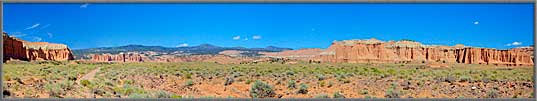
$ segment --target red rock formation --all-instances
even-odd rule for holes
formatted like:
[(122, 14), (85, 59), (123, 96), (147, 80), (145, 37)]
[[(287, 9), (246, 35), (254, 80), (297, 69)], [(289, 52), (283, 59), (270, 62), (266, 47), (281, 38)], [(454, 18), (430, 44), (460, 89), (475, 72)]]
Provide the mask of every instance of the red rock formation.
[(24, 48), (23, 45), (23, 41), (15, 38), (13, 37), (8, 36), (7, 33), (3, 33), (3, 56), (4, 54), (3, 58), (4, 62), (8, 60), (13, 59), (28, 60), (26, 57), (26, 53)]
[(259, 52), (260, 55), (261, 53), (264, 57), (279, 58), (287, 58), (291, 59), (306, 60), (313, 58), (319, 55), (319, 54), (324, 51), (318, 48), (305, 48), (307, 49), (291, 50), (287, 50), (280, 52)]
[(29, 42), (12, 37), (7, 35), (7, 33), (3, 33), (4, 47), (3, 51), (4, 53), (4, 62), (8, 60), (14, 59), (30, 61), (37, 60), (51, 60), (58, 61), (73, 60), (74, 58), (71, 51), (66, 45), (43, 42)]
[(421, 43), (409, 41), (394, 41), (384, 42), (374, 39), (370, 40), (350, 40), (335, 42), (327, 49), (318, 56), (316, 58), (317, 60), (325, 62), (345, 62), (349, 63), (366, 62), (382, 62), (380, 63), (393, 62), (397, 63), (404, 62), (449, 62), (454, 63), (477, 64), (483, 64), (506, 65), (512, 66), (525, 65), (534, 65), (533, 49), (532, 47), (524, 48), (516, 48), (508, 50), (500, 50), (485, 48), (466, 47), (459, 45), (450, 47), (446, 46), (442, 46), (422, 45)]
[(114, 55), (110, 54), (103, 54), (101, 55), (93, 54), (89, 57), (91, 57), (91, 61), (100, 62), (143, 62), (144, 60), (142, 55), (138, 54), (125, 54), (121, 53), (121, 54)]

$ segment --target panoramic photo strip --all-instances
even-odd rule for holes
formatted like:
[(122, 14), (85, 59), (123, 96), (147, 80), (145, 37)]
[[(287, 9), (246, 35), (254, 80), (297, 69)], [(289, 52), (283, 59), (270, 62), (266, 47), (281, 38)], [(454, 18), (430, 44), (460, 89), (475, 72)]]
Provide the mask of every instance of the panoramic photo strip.
[(203, 98), (386, 98), (534, 98), (534, 8), (534, 4), (60, 4), (3, 4), (3, 77), (2, 85), (4, 98)]

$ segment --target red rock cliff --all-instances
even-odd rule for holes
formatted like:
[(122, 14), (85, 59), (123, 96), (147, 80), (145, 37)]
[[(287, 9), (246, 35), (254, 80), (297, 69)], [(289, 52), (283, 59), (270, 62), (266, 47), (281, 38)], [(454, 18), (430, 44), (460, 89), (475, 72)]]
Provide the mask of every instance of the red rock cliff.
[(444, 46), (422, 45), (421, 43), (410, 41), (393, 41), (385, 42), (374, 39), (369, 40), (351, 40), (339, 41), (332, 43), (332, 45), (318, 56), (315, 58), (324, 62), (345, 62), (349, 63), (368, 62), (380, 62), (384, 63), (389, 62), (393, 62), (397, 63), (404, 62), (444, 62), (472, 64), (482, 64), (505, 65), (513, 66), (524, 65), (534, 65), (533, 49), (532, 47), (522, 48), (516, 48), (508, 50), (501, 50), (486, 48), (465, 47), (461, 45), (453, 46)]
[(3, 33), (3, 39), (4, 45), (3, 50), (4, 58), (4, 62), (11, 59), (15, 59), (28, 61), (39, 60), (51, 60), (58, 61), (73, 60), (74, 58), (71, 51), (66, 45), (43, 42), (29, 42), (12, 37), (8, 35), (6, 34), (8, 33)]

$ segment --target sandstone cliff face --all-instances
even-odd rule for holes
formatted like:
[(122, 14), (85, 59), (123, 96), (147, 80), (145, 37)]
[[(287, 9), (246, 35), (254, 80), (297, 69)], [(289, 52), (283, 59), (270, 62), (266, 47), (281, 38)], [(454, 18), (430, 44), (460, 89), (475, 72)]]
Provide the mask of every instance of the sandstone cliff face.
[(369, 40), (350, 40), (335, 42), (327, 49), (314, 59), (325, 62), (344, 62), (348, 63), (371, 62), (389, 63), (414, 62), (435, 62), (454, 63), (477, 64), (482, 64), (505, 65), (511, 66), (526, 65), (534, 65), (533, 48), (530, 47), (526, 48), (516, 48), (508, 50), (500, 50), (484, 48), (465, 47), (460, 45), (456, 46), (439, 46), (423, 45), (417, 42), (407, 41), (394, 41), (384, 42), (374, 39)]
[(3, 56), (4, 54), (3, 58), (4, 62), (8, 60), (13, 59), (28, 60), (26, 57), (26, 49), (24, 49), (23, 45), (23, 41), (9, 36), (5, 33), (3, 33)]
[(58, 61), (73, 60), (74, 58), (71, 51), (66, 45), (43, 42), (29, 42), (12, 37), (8, 36), (7, 33), (3, 33), (4, 47), (3, 52), (4, 50), (4, 63), (8, 60), (15, 59), (28, 61), (39, 60), (51, 60)]

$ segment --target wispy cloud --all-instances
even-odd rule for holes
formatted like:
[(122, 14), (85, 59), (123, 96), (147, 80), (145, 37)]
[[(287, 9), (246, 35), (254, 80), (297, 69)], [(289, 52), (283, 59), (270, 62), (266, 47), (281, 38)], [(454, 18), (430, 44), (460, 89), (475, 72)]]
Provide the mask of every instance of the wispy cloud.
[(89, 4), (87, 3), (80, 5), (80, 8), (87, 8)]
[(178, 46), (175, 47), (185, 47), (190, 46), (186, 43), (181, 43), (183, 44), (179, 44)]
[(33, 25), (29, 27), (28, 27), (25, 29), (23, 30), (27, 30), (35, 28), (39, 26), (41, 24), (39, 23)]
[(515, 46), (522, 45), (522, 42), (513, 42), (511, 43), (505, 45), (507, 46)]
[(240, 40), (241, 37), (240, 36), (237, 36), (233, 37), (233, 40)]
[(31, 39), (35, 42), (39, 42), (43, 39), (40, 37), (34, 37)]
[(53, 37), (53, 34), (49, 32), (46, 33), (50, 39), (51, 38)]
[(52, 24), (49, 24), (45, 25), (42, 27), (38, 29), (44, 29), (50, 26)]
[(27, 34), (20, 32), (13, 32), (11, 35), (11, 36), (16, 37), (23, 37), (27, 35)]
[(252, 39), (257, 40), (257, 39), (261, 39), (262, 37), (258, 35), (256, 35), (252, 37)]

